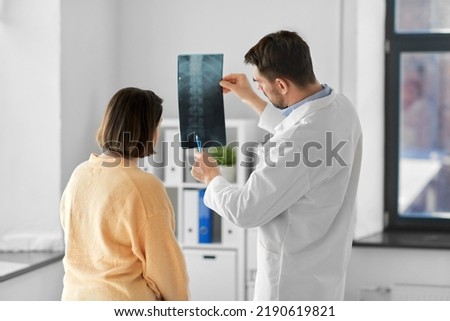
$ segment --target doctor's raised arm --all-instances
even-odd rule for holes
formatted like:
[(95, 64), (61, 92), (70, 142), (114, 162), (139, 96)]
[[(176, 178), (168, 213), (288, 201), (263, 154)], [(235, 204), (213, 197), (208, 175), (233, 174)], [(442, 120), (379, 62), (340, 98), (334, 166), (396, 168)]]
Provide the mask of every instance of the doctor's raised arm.
[(223, 217), (243, 228), (257, 228), (258, 237), (257, 252), (257, 270), (254, 300), (342, 300), (344, 295), (345, 278), (352, 245), (355, 216), (354, 207), (359, 177), (362, 153), (362, 134), (359, 118), (353, 105), (344, 95), (335, 92), (332, 87), (316, 80), (308, 44), (295, 32), (282, 30), (265, 36), (245, 54), (244, 62), (252, 66), (252, 79), (269, 102), (259, 96), (244, 73), (227, 74), (220, 83), (225, 94), (232, 92), (259, 115), (259, 126), (272, 134), (271, 138), (259, 147), (259, 155), (255, 169), (242, 188), (232, 184), (221, 176), (216, 163), (206, 152), (196, 153), (192, 174), (197, 180), (207, 184), (204, 201), (207, 206)]
[(258, 96), (253, 90), (245, 74), (231, 74), (224, 76), (220, 84), (222, 86), (224, 94), (231, 92), (235, 94), (246, 104), (253, 108), (258, 115), (262, 114), (267, 104), (268, 103)]

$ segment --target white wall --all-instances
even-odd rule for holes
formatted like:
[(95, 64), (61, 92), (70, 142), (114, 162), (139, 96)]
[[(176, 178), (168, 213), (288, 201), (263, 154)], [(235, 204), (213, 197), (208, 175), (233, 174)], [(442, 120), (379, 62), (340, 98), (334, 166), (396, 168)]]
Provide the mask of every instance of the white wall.
[(356, 206), (357, 213), (355, 234), (357, 238), (381, 231), (383, 227), (384, 159), (384, 59), (385, 1), (379, 0), (343, 0), (343, 15), (342, 72), (341, 76), (343, 92), (353, 101), (358, 111), (362, 127), (364, 144), (362, 166)]
[[(152, 89), (164, 99), (164, 117), (178, 117), (177, 86), (177, 56), (181, 54), (202, 53), (224, 53), (224, 74), (232, 72), (246, 72), (251, 78), (251, 68), (243, 63), (245, 53), (264, 35), (282, 29), (291, 29), (300, 33), (310, 45), (317, 77), (322, 83), (327, 83), (336, 90), (340, 90), (340, 8), (341, 0), (284, 0), (280, 1), (264, 0), (230, 0), (225, 2), (217, 0), (192, 0), (188, 1), (168, 0), (163, 1), (129, 0), (120, 2), (120, 86), (133, 85)], [(226, 117), (235, 118), (246, 118), (255, 117), (252, 111), (232, 95), (227, 95), (225, 99)]]
[(95, 142), (95, 133), (108, 100), (117, 91), (118, 75), (118, 51), (117, 0), (44, 0), (39, 2), (31, 0), (3, 0), (0, 15), (0, 92), (0, 136), (4, 141), (0, 163), (0, 250), (62, 249), (62, 236), (59, 218), (59, 202), (61, 194), (74, 168), (89, 157), (89, 153), (100, 151)]
[(90, 152), (101, 152), (95, 141), (96, 131), (108, 101), (117, 90), (118, 77), (118, 52), (119, 42), (117, 0), (61, 0), (61, 83), (62, 95), (61, 115), (62, 121), (61, 145), (62, 179), (60, 188), (64, 189), (73, 170), (80, 163), (88, 159)]
[(60, 0), (3, 0), (0, 17), (0, 135), (2, 142), (0, 161), (0, 249), (44, 249), (61, 247), (61, 233), (59, 227), (59, 204), (61, 171), (60, 148), (60, 27)]

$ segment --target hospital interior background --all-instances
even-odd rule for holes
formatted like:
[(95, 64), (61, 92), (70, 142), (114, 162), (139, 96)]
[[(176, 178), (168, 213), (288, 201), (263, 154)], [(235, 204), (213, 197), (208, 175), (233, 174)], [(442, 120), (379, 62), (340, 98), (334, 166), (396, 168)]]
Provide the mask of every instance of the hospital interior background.
[[(107, 101), (118, 88), (133, 86), (152, 89), (164, 98), (163, 139), (176, 135), (178, 120), (177, 81), (177, 56), (184, 54), (224, 54), (223, 73), (244, 72), (251, 78), (251, 69), (242, 62), (245, 51), (264, 35), (280, 29), (295, 30), (303, 36), (310, 46), (317, 79), (349, 97), (356, 107), (363, 128), (364, 152), (356, 205), (356, 221), (353, 247), (347, 274), (345, 300), (450, 300), (450, 106), (450, 2), (437, 0), (340, 0), (228, 1), (226, 5), (217, 0), (178, 1), (174, 0), (0, 0), (0, 135), (3, 144), (0, 167), (0, 300), (60, 300), (63, 272), (61, 260), (64, 247), (59, 216), (59, 199), (73, 169), (93, 152), (97, 152), (95, 133)], [(155, 172), (165, 183), (177, 214), (177, 232), (192, 272), (194, 299), (251, 300), (255, 272), (254, 231), (239, 230), (225, 221), (220, 221), (219, 236), (212, 244), (200, 244), (189, 236), (197, 221), (183, 214), (197, 205), (186, 201), (202, 188), (182, 170), (174, 168), (175, 180), (164, 168)], [(231, 94), (224, 97), (227, 136), (238, 140), (257, 139), (262, 133), (253, 130), (257, 121), (252, 111)], [(248, 169), (237, 168), (235, 184), (244, 184)]]

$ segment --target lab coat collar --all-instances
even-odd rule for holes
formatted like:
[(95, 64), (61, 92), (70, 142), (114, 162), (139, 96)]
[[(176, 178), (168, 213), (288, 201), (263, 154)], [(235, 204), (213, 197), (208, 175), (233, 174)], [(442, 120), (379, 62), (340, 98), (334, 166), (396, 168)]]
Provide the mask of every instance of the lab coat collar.
[(310, 114), (315, 112), (323, 108), (330, 106), (334, 102), (336, 98), (336, 94), (333, 89), (328, 96), (311, 101), (306, 103), (302, 106), (298, 108), (293, 111), (278, 125), (274, 128), (275, 132), (282, 131), (286, 129), (291, 127), (302, 119)]

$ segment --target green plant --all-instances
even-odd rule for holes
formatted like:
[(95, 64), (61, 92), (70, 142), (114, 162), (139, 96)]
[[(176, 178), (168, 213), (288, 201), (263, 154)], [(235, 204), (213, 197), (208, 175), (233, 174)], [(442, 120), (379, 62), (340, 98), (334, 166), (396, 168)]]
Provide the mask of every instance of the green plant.
[(219, 146), (217, 147), (210, 147), (208, 151), (209, 155), (215, 159), (217, 161), (218, 165), (227, 166), (234, 166), (236, 163), (236, 150), (232, 148), (225, 146)]

